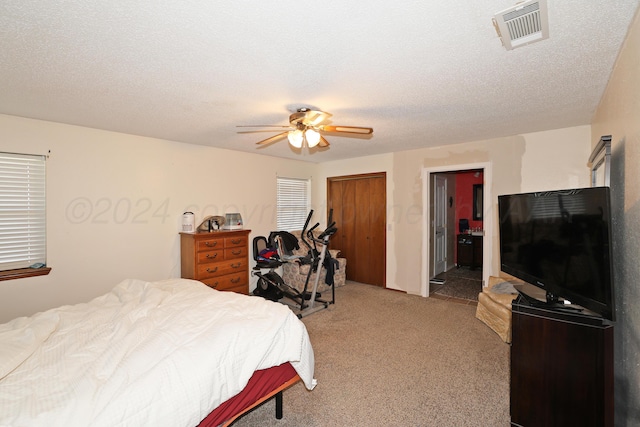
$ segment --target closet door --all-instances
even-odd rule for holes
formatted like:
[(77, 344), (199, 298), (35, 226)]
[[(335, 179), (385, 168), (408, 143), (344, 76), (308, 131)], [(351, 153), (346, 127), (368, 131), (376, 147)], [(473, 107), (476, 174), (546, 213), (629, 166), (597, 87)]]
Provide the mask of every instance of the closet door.
[(327, 186), (328, 192), (328, 208), (333, 210), (333, 215), (339, 231), (331, 238), (331, 248), (341, 249), (341, 256), (347, 258), (347, 279), (355, 281), (385, 287), (386, 257), (386, 173), (348, 176), (328, 178)]

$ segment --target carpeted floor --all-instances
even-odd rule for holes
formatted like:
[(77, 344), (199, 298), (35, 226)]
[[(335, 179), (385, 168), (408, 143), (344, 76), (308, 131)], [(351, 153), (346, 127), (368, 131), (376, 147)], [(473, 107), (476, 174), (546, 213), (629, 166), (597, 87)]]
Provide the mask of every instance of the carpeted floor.
[(436, 297), (440, 297), (446, 299), (451, 298), (461, 300), (456, 302), (472, 304), (477, 304), (478, 298), (478, 294), (482, 289), (482, 270), (472, 270), (465, 267), (453, 268), (436, 276), (435, 280), (430, 285), (430, 294)]
[(274, 400), (270, 401), (238, 420), (233, 426), (277, 426), (281, 427), (344, 426), (509, 426), (509, 347), (491, 330), (475, 318), (475, 307), (434, 298), (424, 298), (349, 281), (346, 286), (336, 289), (336, 305), (304, 318), (315, 353), (317, 386), (311, 393), (299, 383), (284, 392), (284, 419), (276, 420), (274, 416)]

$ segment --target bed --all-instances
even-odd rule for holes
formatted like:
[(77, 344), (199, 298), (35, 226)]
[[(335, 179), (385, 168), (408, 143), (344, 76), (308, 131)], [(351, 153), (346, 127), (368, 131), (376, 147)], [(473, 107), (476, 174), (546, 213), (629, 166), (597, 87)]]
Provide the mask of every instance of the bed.
[[(156, 282), (125, 280), (109, 292), (87, 303), (57, 308), (28, 317), (22, 317), (0, 326), (0, 426), (7, 426), (189, 426), (210, 427), (229, 423), (246, 410), (274, 395), (281, 398), (281, 390), (301, 380), (309, 391), (315, 386), (313, 352), (305, 326), (286, 306), (257, 297), (216, 291), (199, 282), (185, 279), (173, 279)], [(281, 400), (276, 408), (281, 411)]]

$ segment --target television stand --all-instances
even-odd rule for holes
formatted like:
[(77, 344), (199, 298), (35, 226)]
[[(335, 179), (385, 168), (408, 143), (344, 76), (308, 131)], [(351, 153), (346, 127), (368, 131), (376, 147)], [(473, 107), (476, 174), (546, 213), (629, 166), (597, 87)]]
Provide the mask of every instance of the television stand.
[(532, 306), (521, 294), (512, 304), (512, 334), (510, 403), (511, 425), (523, 427), (538, 426), (613, 426), (614, 415), (613, 382), (613, 326), (602, 318), (582, 314)]

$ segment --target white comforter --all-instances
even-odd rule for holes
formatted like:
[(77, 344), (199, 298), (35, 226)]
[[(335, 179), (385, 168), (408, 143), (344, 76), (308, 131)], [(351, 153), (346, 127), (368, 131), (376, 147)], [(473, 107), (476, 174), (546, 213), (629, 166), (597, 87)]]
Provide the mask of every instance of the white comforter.
[(115, 287), (112, 291), (85, 304), (62, 307), (0, 325), (0, 426), (170, 426), (195, 426), (213, 409), (242, 390), (255, 370), (291, 362), (308, 389), (313, 389), (313, 353), (305, 326), (286, 306), (259, 298), (213, 290), (196, 281), (177, 279), (151, 283), (128, 279)]

